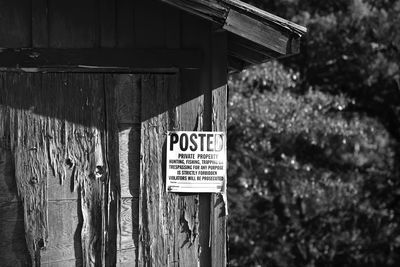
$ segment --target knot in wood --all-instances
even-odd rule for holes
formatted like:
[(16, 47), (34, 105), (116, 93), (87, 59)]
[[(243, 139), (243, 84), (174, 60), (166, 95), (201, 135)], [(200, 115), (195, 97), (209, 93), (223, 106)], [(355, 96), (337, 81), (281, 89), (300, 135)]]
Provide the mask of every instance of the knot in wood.
[(71, 169), (72, 168), (74, 164), (72, 160), (69, 158), (68, 157), (65, 161), (65, 163), (68, 167), (69, 168)]
[(34, 185), (38, 183), (38, 181), (37, 177), (31, 177), (29, 182), (30, 182), (31, 185)]
[(96, 168), (95, 172), (90, 174), (89, 177), (92, 179), (96, 179), (94, 178), (98, 179), (102, 178), (104, 174), (104, 171), (103, 166), (96, 166)]

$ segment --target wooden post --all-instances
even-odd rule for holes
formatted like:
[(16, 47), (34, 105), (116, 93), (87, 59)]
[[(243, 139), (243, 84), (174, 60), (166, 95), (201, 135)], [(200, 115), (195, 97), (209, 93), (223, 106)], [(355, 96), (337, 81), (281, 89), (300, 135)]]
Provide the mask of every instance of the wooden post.
[[(212, 63), (211, 70), (212, 78), (211, 82), (212, 94), (212, 103), (211, 101), (212, 113), (211, 118), (213, 131), (218, 131), (227, 132), (227, 55), (222, 51), (226, 51), (227, 47), (227, 37), (225, 32), (219, 31), (214, 31), (212, 35)], [(225, 183), (224, 194), (213, 194), (211, 200), (211, 230), (212, 264), (215, 267), (227, 265), (227, 234), (226, 230), (227, 218), (227, 202), (226, 204), (227, 196), (227, 188)]]

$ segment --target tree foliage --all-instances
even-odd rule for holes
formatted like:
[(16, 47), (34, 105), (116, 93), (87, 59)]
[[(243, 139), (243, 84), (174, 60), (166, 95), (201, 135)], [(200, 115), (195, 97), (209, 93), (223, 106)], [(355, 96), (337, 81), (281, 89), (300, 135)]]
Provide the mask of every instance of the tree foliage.
[(229, 227), (230, 239), (230, 265), (235, 266), (397, 266), (400, 262), (400, 185), (398, 168), (400, 132), (400, 74), (399, 70), (400, 28), (400, 1), (385, 0), (381, 1), (343, 0), (335, 1), (297, 0), (275, 1), (259, 0), (252, 3), (306, 26), (310, 32), (302, 45), (302, 54), (280, 62), (272, 62), (251, 68), (230, 77), (229, 85), (230, 89), (228, 130), (229, 187), (230, 215)]

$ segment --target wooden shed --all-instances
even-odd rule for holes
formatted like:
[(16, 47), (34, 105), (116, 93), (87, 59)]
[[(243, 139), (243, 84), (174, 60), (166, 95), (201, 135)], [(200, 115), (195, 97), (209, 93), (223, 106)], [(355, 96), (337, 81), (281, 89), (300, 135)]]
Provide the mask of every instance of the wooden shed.
[(226, 131), (227, 103), (227, 73), (274, 58), (288, 56), (299, 52), (299, 40), (305, 28), (236, 0), (18, 0), (0, 2), (0, 266), (225, 266), (227, 261), (226, 202), (221, 194), (199, 193), (183, 194), (167, 193), (165, 189), (165, 139), (167, 130), (208, 131)]

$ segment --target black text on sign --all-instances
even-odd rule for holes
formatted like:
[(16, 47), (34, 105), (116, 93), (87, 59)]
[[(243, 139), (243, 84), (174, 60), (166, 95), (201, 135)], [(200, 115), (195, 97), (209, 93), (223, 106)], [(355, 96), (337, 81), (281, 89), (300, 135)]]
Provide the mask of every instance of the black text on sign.
[(225, 185), (226, 177), (226, 137), (224, 132), (202, 132), (178, 131), (176, 132), (168, 132), (167, 137), (166, 188), (168, 192), (202, 192), (215, 193), (222, 192)]

